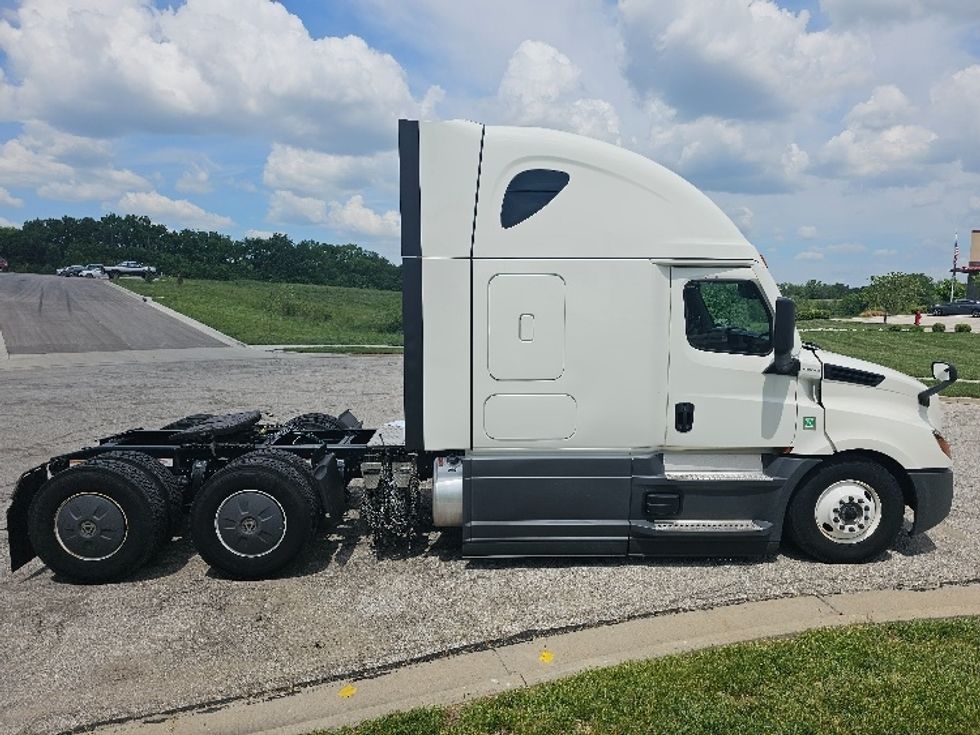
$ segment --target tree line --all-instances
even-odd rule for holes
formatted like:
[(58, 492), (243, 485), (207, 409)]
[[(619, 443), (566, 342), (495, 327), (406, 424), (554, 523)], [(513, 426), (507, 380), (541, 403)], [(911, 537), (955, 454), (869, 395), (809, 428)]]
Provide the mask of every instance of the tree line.
[(951, 286), (953, 286), (953, 298), (964, 298), (967, 286), (960, 281), (951, 284), (951, 279), (934, 279), (925, 274), (893, 272), (888, 274), (871, 276), (868, 285), (855, 287), (840, 283), (829, 284), (813, 279), (803, 284), (781, 283), (779, 287), (783, 295), (794, 299), (797, 303), (799, 317), (804, 319), (821, 318), (832, 316), (856, 316), (868, 311), (881, 311), (885, 314), (910, 313), (917, 309), (925, 311), (935, 304), (949, 301)]
[(0, 254), (8, 260), (12, 271), (53, 273), (55, 269), (71, 264), (103, 263), (109, 265), (125, 260), (138, 260), (156, 267), (161, 273), (177, 277), (223, 280), (250, 279), (278, 282), (307, 283), (393, 290), (401, 290), (401, 268), (380, 255), (353, 244), (333, 245), (305, 239), (294, 243), (287, 235), (277, 234), (269, 238), (247, 238), (236, 240), (225, 234), (188, 229), (172, 231), (144, 216), (107, 214), (100, 219), (67, 217), (29, 220), (19, 228), (0, 228)]

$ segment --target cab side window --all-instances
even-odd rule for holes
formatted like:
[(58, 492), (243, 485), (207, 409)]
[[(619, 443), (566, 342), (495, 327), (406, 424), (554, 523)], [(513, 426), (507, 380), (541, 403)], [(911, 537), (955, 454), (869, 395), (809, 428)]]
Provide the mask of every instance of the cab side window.
[(686, 333), (689, 344), (694, 348), (705, 351), (753, 355), (767, 355), (771, 350), (772, 317), (764, 297), (754, 281), (692, 280), (685, 284), (683, 294)]

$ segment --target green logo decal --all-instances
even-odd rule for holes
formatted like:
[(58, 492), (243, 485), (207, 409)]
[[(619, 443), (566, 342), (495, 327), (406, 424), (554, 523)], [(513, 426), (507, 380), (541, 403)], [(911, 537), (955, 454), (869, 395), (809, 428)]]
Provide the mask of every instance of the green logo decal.
[(804, 430), (816, 430), (816, 417), (812, 416), (804, 416), (802, 422), (802, 426)]

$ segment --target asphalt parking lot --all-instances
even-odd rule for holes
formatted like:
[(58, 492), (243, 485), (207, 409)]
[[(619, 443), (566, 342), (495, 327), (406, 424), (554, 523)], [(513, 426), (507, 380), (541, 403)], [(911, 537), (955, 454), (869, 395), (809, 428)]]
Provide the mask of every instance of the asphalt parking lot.
[(172, 318), (104, 281), (82, 278), (69, 278), (32, 274), (4, 273), (0, 278), (0, 331), (8, 355), (21, 355), (163, 349), (222, 348), (222, 343), (192, 326)]
[[(947, 401), (948, 435), (956, 456), (956, 500), (949, 520), (925, 536), (904, 539), (883, 560), (864, 566), (822, 566), (785, 554), (764, 562), (696, 561), (588, 561), (468, 562), (459, 558), (451, 539), (432, 533), (428, 546), (402, 558), (380, 558), (351, 528), (318, 537), (314, 553), (280, 579), (238, 583), (212, 574), (185, 540), (177, 540), (135, 579), (104, 586), (78, 586), (61, 582), (37, 561), (13, 574), (0, 575), (0, 733), (58, 732), (95, 723), (277, 691), (503, 639), (546, 631), (758, 599), (882, 588), (928, 588), (980, 578), (980, 471), (977, 448), (980, 437), (980, 402)], [(192, 412), (259, 408), (281, 418), (312, 410), (337, 412), (349, 407), (370, 426), (401, 416), (401, 359), (396, 356), (285, 356), (269, 358), (179, 361), (8, 370), (0, 374), (0, 449), (0, 500), (5, 508), (19, 473), (51, 456), (135, 425), (153, 426)], [(0, 561), (7, 569), (6, 530), (0, 533)]]

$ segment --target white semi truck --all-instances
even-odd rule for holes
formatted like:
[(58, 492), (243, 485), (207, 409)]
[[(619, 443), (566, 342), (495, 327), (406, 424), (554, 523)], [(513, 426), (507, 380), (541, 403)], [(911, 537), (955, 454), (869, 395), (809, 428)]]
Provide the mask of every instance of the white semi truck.
[(65, 577), (97, 582), (127, 574), (181, 530), (185, 509), (194, 543), (208, 563), (236, 577), (272, 575), (299, 554), (323, 516), (339, 522), (352, 504), (376, 542), (407, 541), (427, 526), (460, 528), (464, 556), (766, 556), (787, 540), (822, 562), (862, 562), (882, 554), (901, 532), (906, 507), (913, 511), (912, 534), (928, 530), (950, 512), (953, 485), (949, 445), (940, 433), (942, 408), (934, 394), (957, 379), (954, 366), (935, 362), (933, 388), (898, 372), (801, 343), (795, 329), (793, 302), (782, 297), (762, 257), (714, 203), (682, 178), (641, 156), (602, 142), (550, 130), (402, 120), (399, 125), (404, 325), (404, 441), (395, 444), (350, 415), (312, 414), (281, 424), (262, 424), (259, 413), (190, 417), (158, 430), (135, 430), (101, 440), (99, 445), (55, 458), (21, 476), (7, 517), (13, 568), (37, 556)]

